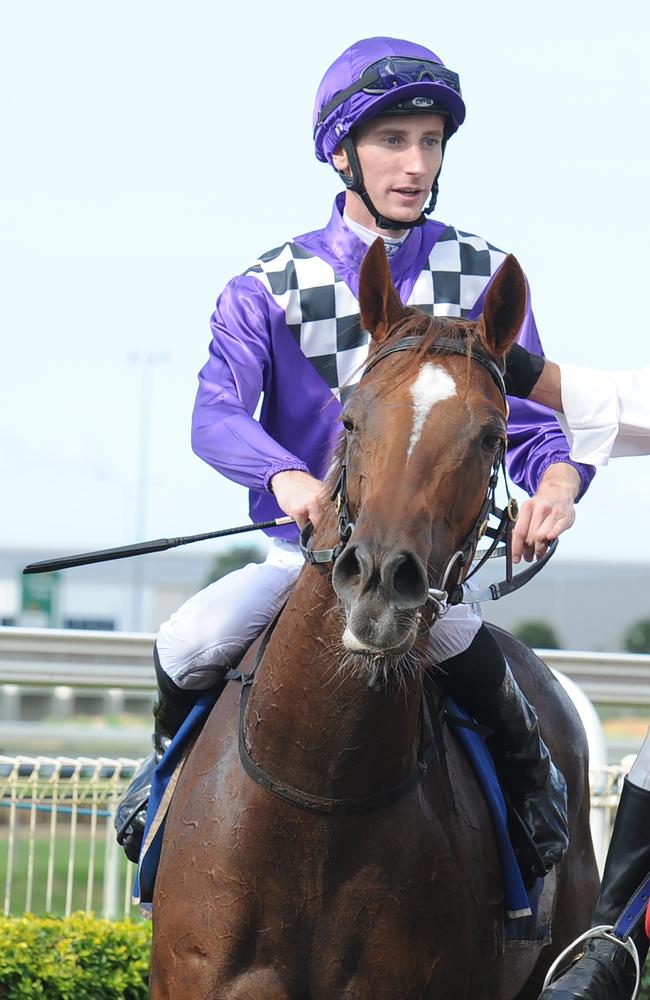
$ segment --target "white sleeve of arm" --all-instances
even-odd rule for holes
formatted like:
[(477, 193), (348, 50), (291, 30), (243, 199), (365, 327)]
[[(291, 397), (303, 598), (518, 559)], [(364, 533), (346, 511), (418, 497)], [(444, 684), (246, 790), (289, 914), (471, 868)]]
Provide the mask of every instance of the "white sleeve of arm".
[(572, 459), (588, 464), (606, 465), (610, 458), (650, 454), (650, 366), (638, 370), (609, 372), (567, 365), (561, 365), (561, 390), (564, 415), (559, 414), (558, 418), (570, 444)]

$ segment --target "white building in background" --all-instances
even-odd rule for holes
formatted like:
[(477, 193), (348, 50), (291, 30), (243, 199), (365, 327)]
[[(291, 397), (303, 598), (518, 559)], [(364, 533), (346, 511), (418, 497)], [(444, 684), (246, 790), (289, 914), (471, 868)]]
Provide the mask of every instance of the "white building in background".
[[(62, 555), (59, 551), (0, 550), (0, 624), (51, 624), (69, 628), (99, 628), (130, 631), (153, 631), (186, 599), (204, 585), (214, 556), (230, 547), (204, 544), (154, 555), (85, 566), (59, 572), (55, 587), (54, 606), (49, 623), (35, 611), (26, 617), (22, 611), (22, 568), (28, 563)], [(641, 619), (650, 618), (650, 568), (647, 564), (562, 561), (556, 556), (529, 585), (500, 601), (484, 605), (485, 618), (511, 631), (524, 621), (544, 621), (553, 627), (563, 648), (602, 651), (622, 650), (625, 632)], [(504, 560), (491, 560), (478, 577), (482, 586), (504, 577)], [(264, 538), (256, 536), (254, 542), (264, 548)], [(142, 605), (137, 590), (142, 584)]]
[(59, 571), (50, 582), (52, 592), (49, 610), (44, 610), (39, 606), (38, 595), (31, 610), (24, 610), (23, 587), (49, 578), (38, 575), (23, 577), (22, 570), (29, 563), (58, 557), (66, 553), (52, 550), (0, 549), (0, 623), (40, 627), (51, 625), (57, 627), (152, 632), (185, 600), (204, 585), (217, 550), (202, 545), (202, 550), (166, 553), (101, 563)]
[[(551, 625), (555, 631), (561, 648), (577, 650), (610, 652), (624, 650), (624, 637), (629, 628), (641, 620), (650, 618), (650, 564), (638, 562), (563, 561), (556, 557), (529, 583), (513, 594), (498, 601), (484, 604), (484, 615), (487, 620), (511, 631), (524, 621), (543, 621)], [(504, 560), (495, 560), (479, 574), (483, 585), (504, 579)]]

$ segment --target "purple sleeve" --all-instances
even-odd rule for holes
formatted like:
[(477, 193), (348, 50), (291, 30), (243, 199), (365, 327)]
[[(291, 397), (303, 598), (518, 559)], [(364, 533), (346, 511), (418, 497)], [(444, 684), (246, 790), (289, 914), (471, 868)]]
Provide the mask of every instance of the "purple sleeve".
[[(580, 487), (577, 500), (584, 494), (595, 473), (595, 467), (573, 461), (570, 457), (568, 443), (552, 411), (545, 407), (527, 400), (509, 397), (510, 413), (508, 424), (508, 443), (507, 462), (509, 474), (513, 481), (531, 496), (536, 492), (543, 474), (550, 465), (559, 462), (574, 466), (580, 477)], [(517, 340), (524, 347), (535, 354), (544, 355), (531, 307), (529, 294), (526, 316)]]
[(280, 446), (263, 428), (253, 416), (261, 395), (271, 377), (272, 355), (271, 343), (272, 321), (269, 298), (260, 282), (253, 277), (238, 277), (229, 282), (219, 298), (211, 319), (212, 339), (209, 351), (209, 359), (199, 374), (199, 384), (192, 420), (192, 447), (196, 454), (229, 479), (256, 491), (269, 490), (269, 481), (277, 472), (293, 469), (308, 471), (304, 462)]

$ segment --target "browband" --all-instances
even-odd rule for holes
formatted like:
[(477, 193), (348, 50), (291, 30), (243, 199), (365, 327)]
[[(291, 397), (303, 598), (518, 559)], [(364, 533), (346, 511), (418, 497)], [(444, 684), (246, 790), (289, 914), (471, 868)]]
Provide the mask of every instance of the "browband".
[[(453, 338), (441, 337), (432, 344), (427, 354), (434, 354), (469, 356), (478, 362), (488, 371), (501, 394), (503, 401), (506, 402), (506, 391), (503, 373), (494, 358), (486, 352), (474, 335), (472, 335), (470, 352), (467, 341), (459, 341)], [(405, 337), (381, 349), (370, 358), (363, 372), (363, 377), (369, 373), (373, 367), (390, 354), (419, 347), (425, 339), (421, 334)]]

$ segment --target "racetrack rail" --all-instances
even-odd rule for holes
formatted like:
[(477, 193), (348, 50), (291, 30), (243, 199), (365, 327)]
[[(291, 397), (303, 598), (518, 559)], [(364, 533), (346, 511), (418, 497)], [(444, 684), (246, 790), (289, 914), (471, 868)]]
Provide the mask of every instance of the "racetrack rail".
[[(77, 688), (116, 688), (145, 691), (154, 690), (154, 675), (152, 661), (153, 635), (145, 633), (127, 633), (56, 629), (35, 629), (2, 626), (0, 630), (0, 684), (46, 687), (53, 685), (65, 685)], [(576, 683), (595, 704), (633, 705), (650, 705), (650, 655), (556, 650), (536, 650), (542, 659), (551, 667), (564, 673)]]

